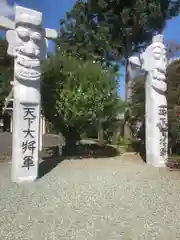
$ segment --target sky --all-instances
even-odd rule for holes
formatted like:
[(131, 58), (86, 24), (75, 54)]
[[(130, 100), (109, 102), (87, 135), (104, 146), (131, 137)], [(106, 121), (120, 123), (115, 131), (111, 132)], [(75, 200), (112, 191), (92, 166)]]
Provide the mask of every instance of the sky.
[[(13, 15), (12, 14), (12, 9), (11, 5), (16, 4), (20, 5), (37, 10), (43, 12), (43, 26), (49, 28), (53, 28), (59, 30), (59, 20), (65, 16), (66, 12), (70, 10), (75, 2), (75, 0), (0, 0), (0, 15), (9, 16)], [(176, 41), (179, 45), (180, 43), (180, 16), (177, 17), (172, 19), (168, 21), (167, 22), (166, 26), (163, 33), (164, 34), (164, 38), (166, 43), (170, 41)], [(125, 94), (124, 70), (124, 69), (121, 65), (120, 67), (120, 72), (119, 89), (120, 87), (119, 93), (122, 98), (124, 98)], [(53, 44), (50, 44), (50, 49), (53, 49)], [(180, 56), (180, 51), (178, 55)]]

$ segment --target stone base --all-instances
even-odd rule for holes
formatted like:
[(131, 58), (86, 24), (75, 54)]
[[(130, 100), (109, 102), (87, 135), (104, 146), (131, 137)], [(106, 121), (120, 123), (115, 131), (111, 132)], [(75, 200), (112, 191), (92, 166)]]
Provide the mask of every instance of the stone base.
[(22, 178), (12, 178), (12, 182), (17, 183), (28, 183), (29, 181), (29, 183), (33, 182), (37, 180), (38, 176), (28, 176), (30, 177)]
[(164, 163), (157, 163), (155, 164), (151, 163), (153, 164), (147, 163), (148, 165), (152, 165), (153, 167), (162, 168), (166, 167), (166, 163), (162, 162)]

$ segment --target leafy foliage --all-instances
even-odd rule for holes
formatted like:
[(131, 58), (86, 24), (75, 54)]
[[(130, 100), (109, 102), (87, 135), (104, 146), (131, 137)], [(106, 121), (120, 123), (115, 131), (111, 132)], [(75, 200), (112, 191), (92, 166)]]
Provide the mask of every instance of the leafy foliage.
[(132, 52), (137, 51), (137, 48), (142, 47), (142, 45), (147, 44), (151, 39), (154, 33), (161, 32), (164, 27), (166, 19), (170, 18), (179, 14), (180, 6), (180, 1), (164, 0), (158, 0), (150, 1), (146, 0), (120, 1), (113, 0), (111, 1), (105, 0), (103, 1), (89, 0), (88, 3), (90, 7), (90, 12), (94, 15), (96, 15), (98, 20), (97, 22), (106, 26), (108, 26), (110, 36), (113, 46), (120, 54), (125, 56)]
[(132, 117), (136, 120), (142, 120), (144, 116), (145, 112), (145, 76), (143, 75), (136, 78), (133, 83), (132, 90), (132, 94), (130, 106), (129, 106), (131, 111), (130, 112), (130, 116), (132, 119)]
[(8, 95), (10, 91), (10, 81), (14, 80), (13, 79), (13, 60), (11, 57), (7, 56), (7, 42), (4, 40), (0, 40), (0, 112), (2, 112), (2, 107), (3, 109), (5, 99)]
[(168, 88), (167, 96), (168, 102), (168, 118), (169, 132), (169, 136), (172, 142), (172, 145), (174, 145), (175, 149), (173, 149), (173, 151), (177, 151), (177, 147), (179, 150), (180, 138), (180, 92), (180, 62), (178, 61), (174, 61), (168, 68), (167, 74)]
[[(144, 49), (151, 40), (153, 35), (162, 32), (167, 19), (169, 19), (179, 14), (180, 8), (180, 1), (176, 0), (151, 0), (153, 1), (145, 0), (122, 1), (112, 0), (89, 0), (85, 2), (82, 0), (78, 0), (74, 5), (71, 11), (67, 12), (66, 17), (60, 21), (60, 36), (57, 40), (57, 49), (61, 49), (62, 52), (65, 51), (74, 55), (81, 59), (95, 59), (106, 65), (109, 64), (111, 60), (119, 61), (127, 66), (128, 57), (132, 55), (134, 52), (138, 52)], [(129, 79), (127, 73), (125, 77), (126, 87), (126, 97), (127, 99), (128, 92), (127, 87)]]
[(61, 35), (59, 39), (57, 40), (57, 44), (58, 48), (68, 51), (80, 58), (87, 59), (97, 59), (102, 58), (106, 49), (109, 44), (107, 37), (108, 29), (105, 31), (104, 27), (99, 27), (96, 20), (89, 11), (88, 3), (81, 1), (77, 1), (73, 7), (71, 11), (66, 14), (66, 18), (61, 20), (60, 23), (61, 26), (60, 31)]
[(57, 131), (61, 131), (67, 138), (67, 134), (73, 135), (73, 131), (76, 130), (76, 134), (82, 132), (89, 123), (98, 124), (100, 120), (103, 125), (104, 122), (111, 121), (117, 116), (117, 107), (118, 103), (117, 92), (117, 85), (113, 71), (109, 70), (109, 71), (103, 69), (101, 64), (95, 63), (91, 61), (84, 61), (70, 55), (57, 53), (56, 55), (50, 58), (44, 63), (42, 81), (42, 103), (45, 115), (49, 121), (52, 121)]
[(57, 42), (59, 48), (65, 49), (74, 53), (81, 57), (87, 58), (88, 57), (103, 57), (117, 59), (126, 59), (130, 55), (146, 45), (151, 40), (153, 35), (158, 32), (161, 32), (165, 25), (165, 21), (170, 18), (179, 14), (180, 6), (180, 2), (177, 0), (153, 0), (149, 2), (148, 0), (119, 1), (115, 0), (89, 0), (85, 2), (81, 0), (76, 2), (72, 10), (66, 14), (66, 17), (60, 21), (61, 27), (61, 35)]

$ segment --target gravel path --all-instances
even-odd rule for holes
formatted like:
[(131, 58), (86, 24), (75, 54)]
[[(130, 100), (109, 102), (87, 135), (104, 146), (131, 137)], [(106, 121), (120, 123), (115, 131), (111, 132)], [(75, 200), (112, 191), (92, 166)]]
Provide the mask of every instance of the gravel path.
[(50, 172), (36, 182), (32, 184), (19, 185), (13, 184), (9, 181), (9, 172), (10, 164), (4, 163), (0, 163), (0, 240), (69, 240), (73, 239), (82, 240), (150, 240), (154, 239), (163, 240), (171, 240), (180, 239), (180, 172), (171, 172), (166, 169), (157, 169), (135, 160), (131, 160), (132, 156), (124, 156), (110, 159), (68, 160), (61, 163)]

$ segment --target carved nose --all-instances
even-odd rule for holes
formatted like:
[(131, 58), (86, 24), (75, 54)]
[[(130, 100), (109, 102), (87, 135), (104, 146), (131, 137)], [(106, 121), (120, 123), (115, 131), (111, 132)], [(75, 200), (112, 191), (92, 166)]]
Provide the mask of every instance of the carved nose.
[(25, 51), (27, 55), (32, 56), (34, 56), (36, 53), (36, 49), (34, 45), (32, 44), (34, 43), (28, 42), (25, 47)]

